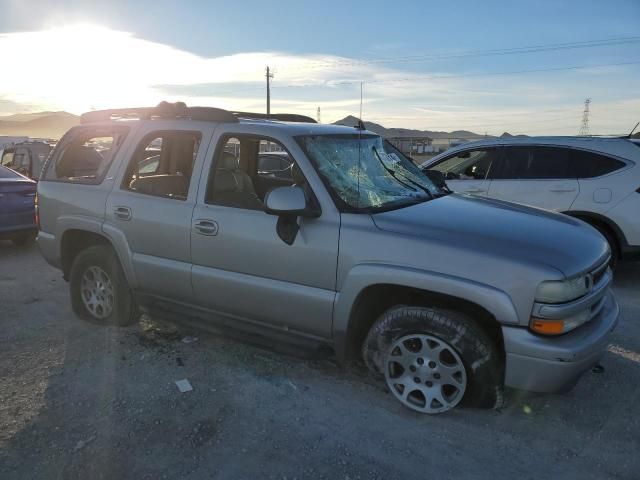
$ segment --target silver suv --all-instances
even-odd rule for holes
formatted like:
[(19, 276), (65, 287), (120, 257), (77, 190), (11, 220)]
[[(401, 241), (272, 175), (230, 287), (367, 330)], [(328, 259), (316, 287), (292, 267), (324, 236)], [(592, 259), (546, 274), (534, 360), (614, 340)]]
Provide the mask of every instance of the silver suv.
[[(53, 150), (38, 184), (41, 251), (49, 263), (61, 269), (70, 286), (72, 307), (78, 316), (92, 323), (126, 325), (136, 321), (141, 310), (157, 317), (305, 345), (309, 348), (329, 345), (343, 364), (360, 358), (404, 406), (423, 413), (442, 413), (460, 404), (492, 407), (500, 403), (504, 385), (543, 393), (567, 389), (603, 355), (620, 313), (610, 289), (609, 248), (603, 236), (582, 221), (558, 214), (499, 201), (447, 193), (399, 153), (388, 150), (380, 136), (358, 128), (316, 124), (310, 118), (293, 115), (262, 115), (163, 103), (157, 107), (84, 113), (80, 125), (71, 129)], [(258, 170), (260, 153), (285, 151), (292, 164), (290, 179)]]

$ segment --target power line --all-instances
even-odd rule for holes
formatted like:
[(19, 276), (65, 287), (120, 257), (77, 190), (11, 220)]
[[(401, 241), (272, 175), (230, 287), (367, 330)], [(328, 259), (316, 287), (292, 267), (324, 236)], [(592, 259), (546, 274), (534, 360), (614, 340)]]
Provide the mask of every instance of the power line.
[(289, 70), (301, 70), (321, 68), (336, 66), (358, 66), (376, 64), (416, 62), (416, 61), (450, 59), (473, 57), (510, 55), (525, 53), (533, 53), (564, 50), (575, 49), (590, 48), (621, 45), (640, 42), (640, 36), (630, 36), (596, 40), (539, 45), (534, 45), (501, 49), (475, 50), (457, 53), (437, 54), (425, 54), (391, 57), (373, 59), (351, 60), (343, 60), (310, 62), (297, 68)]
[[(612, 66), (622, 66), (640, 64), (640, 59), (636, 61), (590, 65), (579, 65), (563, 67), (555, 67), (539, 69), (516, 70), (510, 71), (462, 74), (444, 75), (416, 75), (412, 77), (408, 77), (396, 79), (380, 80), (372, 80), (363, 82), (367, 84), (374, 84), (404, 82), (409, 82), (419, 80), (446, 79), (457, 78), (507, 75), (546, 72), (575, 70), (607, 67)], [(327, 87), (349, 85), (357, 85), (362, 82), (359, 80), (348, 81), (344, 81), (320, 84), (285, 85), (272, 88), (297, 88), (320, 87)]]

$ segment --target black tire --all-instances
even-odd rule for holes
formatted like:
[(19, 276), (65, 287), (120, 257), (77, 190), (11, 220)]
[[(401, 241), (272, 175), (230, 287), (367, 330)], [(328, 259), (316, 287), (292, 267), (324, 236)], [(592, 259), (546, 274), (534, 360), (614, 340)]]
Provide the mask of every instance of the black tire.
[(31, 233), (27, 234), (22, 234), (11, 238), (11, 240), (15, 246), (25, 246), (33, 244), (35, 240), (36, 236), (35, 234)]
[[(117, 256), (111, 246), (97, 245), (88, 248), (78, 254), (72, 265), (70, 273), (70, 294), (73, 311), (78, 317), (90, 323), (101, 325), (108, 325), (125, 326), (130, 325), (138, 321), (140, 314)], [(91, 267), (98, 267), (106, 273), (113, 286), (113, 306), (109, 315), (104, 318), (97, 317), (89, 310), (82, 299), (81, 284), (83, 276)]]
[(400, 338), (410, 334), (424, 334), (439, 338), (452, 346), (461, 358), (465, 368), (467, 379), (467, 387), (462, 401), (463, 405), (488, 408), (496, 408), (502, 406), (503, 398), (503, 368), (496, 344), (483, 329), (467, 315), (459, 312), (445, 309), (407, 306), (398, 306), (385, 311), (372, 326), (362, 345), (362, 355), (365, 363), (371, 372), (378, 378), (384, 378), (383, 369), (384, 361), (392, 344)]

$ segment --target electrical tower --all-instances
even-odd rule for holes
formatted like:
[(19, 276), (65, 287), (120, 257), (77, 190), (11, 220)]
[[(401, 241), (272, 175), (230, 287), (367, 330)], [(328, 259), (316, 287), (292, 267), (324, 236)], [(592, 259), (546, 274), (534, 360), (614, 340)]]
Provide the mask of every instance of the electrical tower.
[(274, 78), (274, 74), (270, 71), (270, 67), (268, 65), (266, 68), (266, 86), (267, 98), (266, 102), (267, 110), (267, 115), (270, 115), (270, 80)]
[(589, 110), (591, 99), (587, 98), (584, 103), (584, 109), (583, 114), (582, 121), (579, 133), (580, 136), (589, 136)]
[(317, 123), (321, 123), (321, 109), (318, 105), (317, 110)]

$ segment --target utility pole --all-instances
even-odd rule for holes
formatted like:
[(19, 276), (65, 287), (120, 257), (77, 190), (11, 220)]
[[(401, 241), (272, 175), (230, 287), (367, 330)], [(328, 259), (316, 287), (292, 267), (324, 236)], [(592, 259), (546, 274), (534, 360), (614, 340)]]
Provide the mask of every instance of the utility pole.
[(591, 98), (587, 98), (584, 103), (584, 107), (582, 120), (581, 127), (579, 133), (580, 136), (589, 136), (589, 107), (591, 102)]
[(321, 123), (321, 109), (319, 105), (317, 108), (317, 123)]
[(266, 80), (267, 102), (267, 115), (270, 115), (270, 81), (273, 77), (274, 79), (274, 74), (270, 71), (270, 67), (268, 65), (266, 68)]

